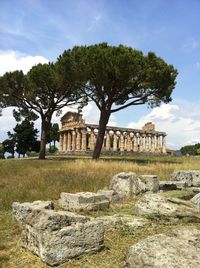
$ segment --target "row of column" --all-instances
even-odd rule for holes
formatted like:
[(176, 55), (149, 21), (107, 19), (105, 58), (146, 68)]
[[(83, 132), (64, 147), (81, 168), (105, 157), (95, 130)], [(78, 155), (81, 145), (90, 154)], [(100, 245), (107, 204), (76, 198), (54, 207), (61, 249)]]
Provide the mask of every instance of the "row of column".
[[(106, 131), (104, 140), (103, 149), (105, 150), (122, 151), (145, 152), (159, 152), (166, 153), (166, 135), (163, 135), (155, 133), (150, 134), (140, 133), (113, 131)], [(93, 150), (96, 142), (97, 132), (95, 129), (91, 129), (88, 132), (87, 129), (77, 129), (75, 130), (69, 130), (65, 132), (60, 133), (60, 151), (66, 151)]]

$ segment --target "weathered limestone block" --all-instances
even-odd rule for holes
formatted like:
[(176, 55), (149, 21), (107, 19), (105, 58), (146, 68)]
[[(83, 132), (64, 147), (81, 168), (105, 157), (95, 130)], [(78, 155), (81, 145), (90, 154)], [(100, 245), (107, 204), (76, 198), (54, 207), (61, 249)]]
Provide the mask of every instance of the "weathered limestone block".
[(173, 232), (166, 234), (159, 234), (147, 237), (141, 241), (134, 245), (130, 247), (126, 259), (125, 268), (143, 268), (147, 267), (158, 268), (195, 268), (200, 267), (200, 231), (197, 229), (189, 227), (180, 227), (173, 230)]
[(104, 195), (90, 192), (81, 192), (73, 194), (71, 193), (63, 193), (65, 192), (61, 193), (61, 200), (60, 200), (62, 208), (69, 211), (78, 211), (89, 210), (87, 211), (96, 210), (105, 210), (109, 208), (109, 202), (107, 198)]
[(112, 215), (110, 216), (103, 216), (95, 218), (96, 221), (98, 221), (102, 222), (106, 230), (115, 229), (121, 226), (121, 218), (117, 215)]
[(200, 187), (200, 170), (191, 170), (192, 176), (192, 185), (195, 187)]
[(158, 192), (159, 188), (159, 183), (158, 176), (156, 175), (142, 175), (139, 177), (141, 181), (145, 184), (147, 190), (153, 192)]
[(192, 202), (188, 201), (186, 201), (176, 198), (170, 198), (157, 194), (147, 193), (149, 194), (146, 194), (136, 203), (135, 208), (136, 212), (140, 215), (144, 215), (150, 218), (154, 218), (173, 221), (177, 221), (181, 219), (186, 222), (200, 222), (200, 215), (199, 211)]
[(148, 220), (147, 220), (143, 218), (132, 215), (114, 214), (116, 215), (107, 216), (103, 216), (95, 218), (97, 222), (98, 221), (104, 222), (103, 223), (106, 230), (107, 230), (119, 228), (121, 227), (122, 228), (126, 227), (128, 229), (132, 231), (134, 231), (138, 229), (143, 227), (148, 224)]
[(148, 226), (149, 221), (147, 219), (139, 217), (137, 217), (133, 215), (121, 215), (120, 217), (121, 221), (121, 225), (131, 231), (135, 231), (141, 228), (146, 226), (147, 224)]
[(42, 211), (33, 210), (25, 217), (23, 223), (22, 242), (22, 246), (26, 248), (38, 256), (49, 265), (58, 265), (69, 259), (77, 257), (83, 254), (97, 252), (103, 247), (104, 237), (104, 227), (102, 222), (98, 222), (87, 217), (75, 214), (71, 212), (48, 210), (43, 209)]
[(134, 172), (129, 172), (127, 173), (124, 172), (117, 174), (111, 179), (109, 188), (115, 191), (120, 197), (121, 198), (131, 198), (135, 193), (136, 195), (138, 194), (146, 191), (147, 189), (145, 185), (137, 176)]
[(100, 194), (105, 196), (109, 201), (110, 202), (116, 203), (121, 201), (121, 198), (119, 196), (114, 190), (101, 189), (97, 191), (97, 194)]
[(43, 209), (47, 209), (51, 210), (54, 209), (54, 205), (52, 201), (35, 201), (31, 203), (29, 202), (22, 203), (16, 202), (15, 202), (12, 204), (13, 214), (18, 221), (20, 221), (24, 222), (27, 216), (34, 210), (40, 211)]
[(191, 186), (198, 187), (200, 186), (200, 170), (178, 170), (180, 171), (176, 171), (171, 174), (171, 180), (174, 181), (185, 181), (187, 182), (189, 187)]
[(198, 205), (196, 206), (200, 208), (200, 193), (196, 194), (191, 200), (191, 202), (195, 204), (196, 205)]
[(186, 189), (184, 188), (188, 187), (188, 183), (185, 181), (160, 181), (159, 185), (159, 189), (164, 191), (177, 190), (177, 189), (179, 190)]

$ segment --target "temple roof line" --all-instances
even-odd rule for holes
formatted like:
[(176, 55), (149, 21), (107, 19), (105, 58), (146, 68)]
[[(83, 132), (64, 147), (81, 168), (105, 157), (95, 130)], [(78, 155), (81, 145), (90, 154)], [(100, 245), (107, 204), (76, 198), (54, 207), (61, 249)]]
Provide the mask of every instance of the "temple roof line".
[[(148, 133), (150, 134), (154, 134), (167, 135), (166, 132), (154, 131), (146, 131), (139, 129), (128, 128), (120, 127), (106, 126), (106, 130), (124, 131), (125, 133), (125, 131), (130, 132), (134, 132), (148, 134)], [(99, 127), (99, 125), (95, 124), (89, 124), (87, 123), (85, 124), (87, 128), (88, 127), (98, 129)]]

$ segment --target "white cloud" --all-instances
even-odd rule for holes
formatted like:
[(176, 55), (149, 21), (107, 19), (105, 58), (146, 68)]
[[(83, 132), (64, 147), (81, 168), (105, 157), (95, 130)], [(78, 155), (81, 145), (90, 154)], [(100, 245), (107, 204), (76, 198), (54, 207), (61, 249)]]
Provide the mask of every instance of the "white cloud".
[(200, 142), (200, 118), (199, 103), (193, 103), (178, 101), (174, 104), (164, 104), (159, 107), (154, 108), (152, 111), (145, 116), (141, 117), (137, 122), (130, 122), (127, 127), (136, 128), (140, 128), (147, 122), (153, 122), (156, 126), (156, 130), (163, 131), (167, 132), (168, 136), (167, 139), (167, 143), (168, 147), (171, 147), (175, 149), (178, 149), (183, 146), (188, 144), (192, 144)]
[(0, 75), (2, 75), (6, 72), (18, 70), (23, 70), (24, 73), (27, 73), (31, 68), (33, 66), (39, 63), (48, 63), (49, 61), (45, 57), (41, 56), (34, 56), (26, 55), (22, 53), (15, 51), (0, 51), (0, 63), (1, 61), (0, 68)]

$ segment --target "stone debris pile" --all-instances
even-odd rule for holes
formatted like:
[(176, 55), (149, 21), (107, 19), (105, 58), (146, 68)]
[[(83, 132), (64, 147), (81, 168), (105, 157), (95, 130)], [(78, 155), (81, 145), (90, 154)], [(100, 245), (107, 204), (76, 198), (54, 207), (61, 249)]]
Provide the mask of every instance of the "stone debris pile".
[[(159, 181), (158, 176), (154, 175), (142, 175), (138, 176), (133, 172), (123, 172), (115, 175), (110, 182), (109, 189), (100, 189), (97, 193), (89, 192), (70, 193), (62, 192), (60, 196), (60, 206), (63, 210), (55, 210), (53, 201), (36, 201), (32, 203), (24, 203), (14, 202), (12, 206), (14, 216), (22, 227), (22, 232), (21, 236), (22, 246), (40, 257), (43, 261), (52, 266), (60, 264), (70, 259), (78, 257), (84, 254), (90, 254), (100, 251), (104, 245), (104, 229), (108, 231), (114, 228), (126, 228), (132, 232), (136, 232), (141, 228), (147, 228), (151, 223), (152, 219), (176, 222), (182, 220), (183, 222), (200, 223), (200, 170), (190, 170), (184, 171), (180, 170), (175, 172), (171, 175), (170, 181)], [(198, 245), (196, 254), (193, 245), (197, 245), (196, 240), (200, 241), (200, 232), (193, 229), (187, 235), (184, 228), (177, 237), (169, 234), (161, 234), (144, 239), (131, 247), (127, 256), (125, 267), (164, 267), (168, 268), (177, 267), (200, 267), (200, 248)], [(94, 218), (77, 214), (77, 212), (86, 211), (108, 211), (110, 204), (122, 202), (136, 196), (137, 201), (133, 207), (132, 213), (128, 214), (118, 214), (103, 216)], [(189, 190), (193, 195), (191, 200), (183, 200), (179, 198), (171, 198), (162, 192), (166, 191), (178, 190)], [(186, 237), (185, 243), (180, 246), (183, 258), (178, 261), (178, 266), (174, 265), (176, 253), (178, 249), (177, 245), (181, 244)], [(189, 247), (195, 258), (190, 258), (186, 251)], [(190, 234), (192, 242), (190, 246)], [(164, 256), (170, 256), (165, 259)]]

